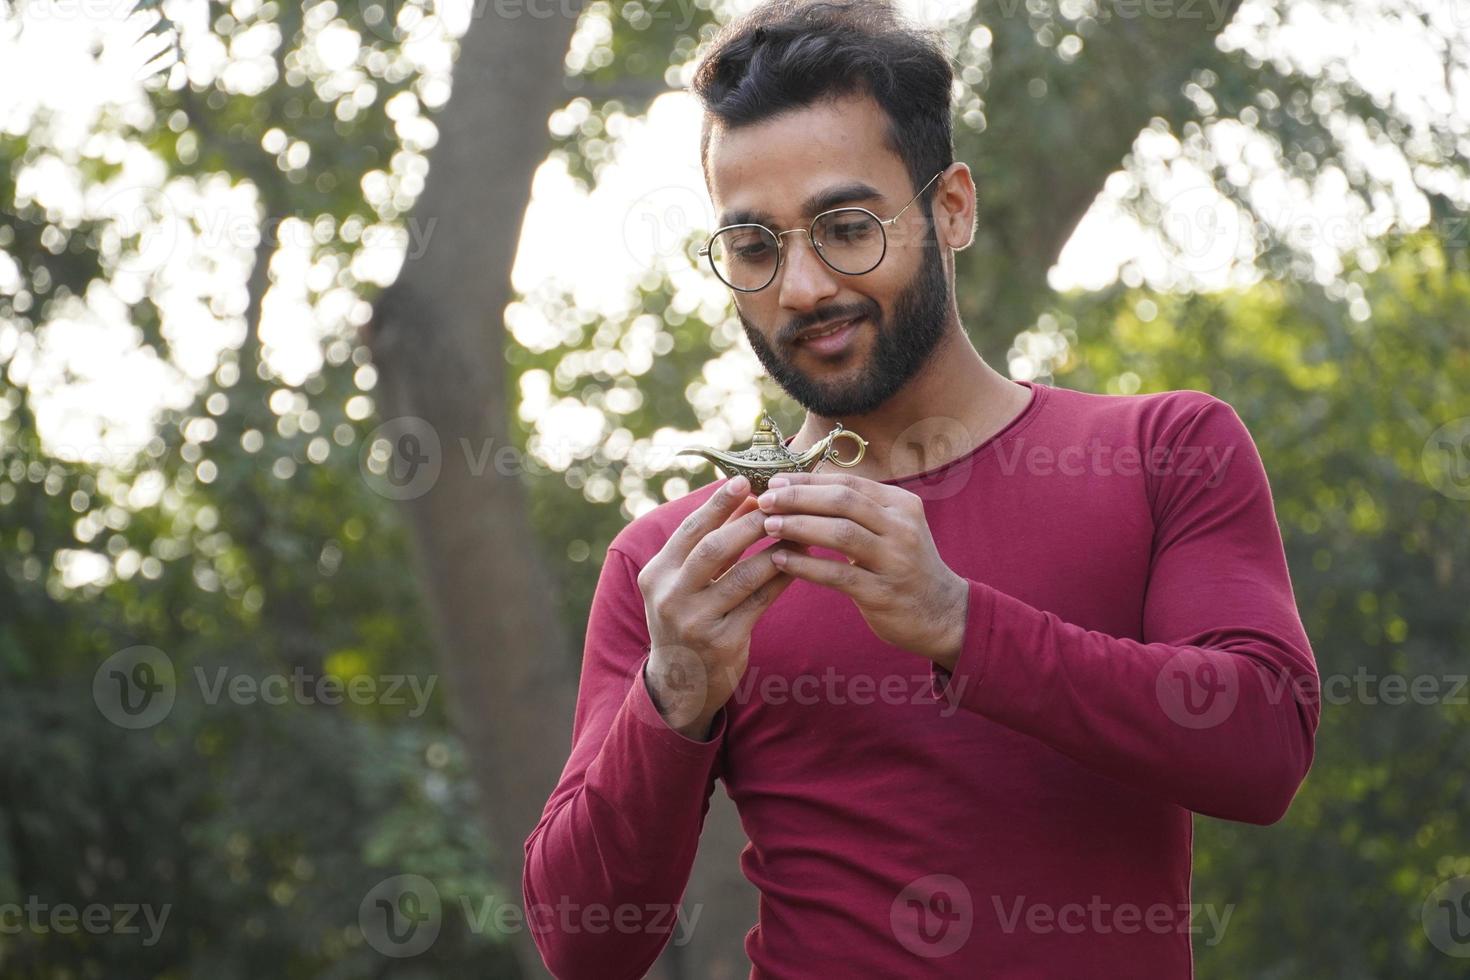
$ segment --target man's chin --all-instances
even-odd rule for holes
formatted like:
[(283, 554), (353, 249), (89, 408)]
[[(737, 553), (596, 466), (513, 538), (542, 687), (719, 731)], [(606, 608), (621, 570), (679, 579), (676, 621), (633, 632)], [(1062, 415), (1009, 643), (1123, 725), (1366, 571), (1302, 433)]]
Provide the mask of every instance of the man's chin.
[(868, 414), (881, 405), (871, 397), (871, 392), (866, 386), (867, 380), (860, 375), (848, 377), (807, 380), (798, 388), (783, 386), (788, 395), (806, 411), (825, 418), (842, 419)]
[(800, 387), (808, 391), (820, 394), (826, 400), (830, 400), (828, 396), (848, 394), (862, 377), (864, 364), (856, 359), (851, 359), (839, 365), (825, 365), (816, 371), (788, 364), (786, 368), (787, 377), (796, 381)]

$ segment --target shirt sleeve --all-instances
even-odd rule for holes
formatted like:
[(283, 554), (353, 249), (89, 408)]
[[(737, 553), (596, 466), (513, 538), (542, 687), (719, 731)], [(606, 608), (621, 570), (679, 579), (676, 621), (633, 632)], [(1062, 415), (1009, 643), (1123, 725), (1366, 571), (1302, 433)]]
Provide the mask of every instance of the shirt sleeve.
[(530, 929), (547, 967), (561, 980), (643, 977), (674, 932), (674, 913), (687, 885), (717, 772), (726, 719), (724, 707), (714, 716), (709, 741), (695, 741), (674, 730), (656, 709), (642, 676), (649, 640), (634, 561), (617, 549), (609, 549), (591, 605), (569, 758), (539, 822), (526, 841), (523, 890)]
[(1294, 599), (1266, 474), (1249, 433), (1231, 405), (1213, 398), (1158, 440), (1167, 446), (1215, 447), (1214, 465), (1166, 467), (1150, 480), (1154, 544), (1139, 641), (1084, 629), (978, 581), (970, 580), (963, 644), (952, 672), (933, 667), (933, 694), (1035, 738), (1096, 771), (1204, 815), (1258, 824), (1270, 824), (1283, 817), (1311, 764), (1320, 712), (1317, 668)]

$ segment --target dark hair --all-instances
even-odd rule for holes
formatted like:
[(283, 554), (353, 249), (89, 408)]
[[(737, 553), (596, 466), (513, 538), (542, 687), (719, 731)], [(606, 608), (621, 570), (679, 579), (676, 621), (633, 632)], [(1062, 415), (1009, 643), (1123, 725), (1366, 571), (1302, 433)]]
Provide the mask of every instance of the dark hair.
[[(887, 143), (906, 166), (915, 192), (954, 160), (950, 103), (953, 71), (940, 34), (904, 24), (887, 0), (770, 0), (723, 28), (696, 70), (691, 87), (706, 109), (701, 133), (700, 160), (708, 179), (707, 155), (713, 121), (737, 128), (833, 97), (862, 92), (872, 97), (888, 117)], [(920, 204), (926, 217), (931, 214), (927, 193)]]

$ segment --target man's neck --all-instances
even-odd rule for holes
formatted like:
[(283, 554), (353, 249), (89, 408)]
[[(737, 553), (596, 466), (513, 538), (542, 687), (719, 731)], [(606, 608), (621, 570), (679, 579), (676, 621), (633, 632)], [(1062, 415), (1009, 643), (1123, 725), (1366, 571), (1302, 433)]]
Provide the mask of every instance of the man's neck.
[[(978, 353), (958, 325), (928, 360), (923, 370), (878, 409), (865, 415), (831, 419), (808, 412), (801, 428), (788, 446), (797, 453), (820, 441), (839, 422), (868, 441), (864, 457), (857, 466), (846, 470), (827, 463), (820, 469), (826, 472), (846, 472), (876, 480), (894, 479), (929, 470), (968, 453), (1012, 421), (1027, 406), (1032, 392), (996, 372)], [(834, 448), (840, 458), (851, 458), (854, 444), (842, 439)], [(895, 443), (902, 437), (904, 443), (895, 454)]]

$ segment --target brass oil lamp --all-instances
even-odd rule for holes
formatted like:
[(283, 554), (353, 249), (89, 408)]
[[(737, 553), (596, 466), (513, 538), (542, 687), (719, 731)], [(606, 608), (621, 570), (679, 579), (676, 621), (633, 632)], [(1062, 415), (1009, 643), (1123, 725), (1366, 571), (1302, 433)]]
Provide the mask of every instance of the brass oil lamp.
[[(856, 433), (843, 427), (840, 422), (823, 438), (799, 454), (793, 454), (784, 444), (784, 439), (774, 419), (763, 411), (759, 420), (750, 446), (744, 450), (726, 451), (697, 447), (682, 448), (674, 455), (695, 454), (710, 460), (728, 479), (742, 474), (749, 480), (752, 494), (759, 495), (764, 493), (772, 476), (789, 472), (811, 472), (826, 460), (846, 469), (856, 465), (864, 458), (867, 441)], [(855, 453), (851, 459), (844, 460), (836, 456), (835, 442), (843, 437), (856, 443)]]

